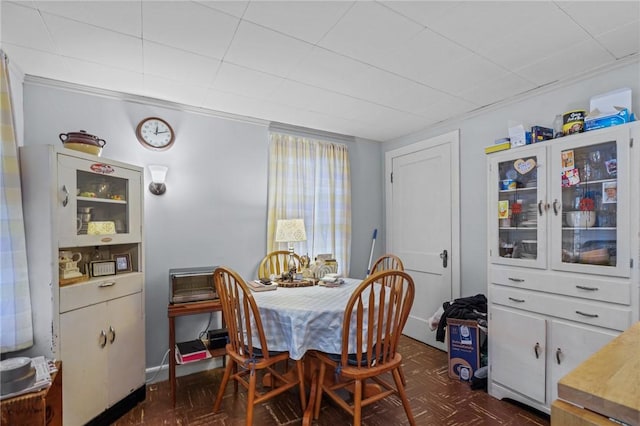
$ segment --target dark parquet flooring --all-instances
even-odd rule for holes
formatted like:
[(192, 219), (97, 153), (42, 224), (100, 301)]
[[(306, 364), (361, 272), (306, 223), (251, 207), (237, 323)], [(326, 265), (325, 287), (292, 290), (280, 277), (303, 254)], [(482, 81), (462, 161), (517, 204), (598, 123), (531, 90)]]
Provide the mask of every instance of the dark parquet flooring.
[[(446, 353), (403, 336), (401, 341), (403, 358), (403, 367), (407, 383), (407, 393), (417, 425), (465, 426), (470, 425), (544, 426), (550, 424), (548, 416), (512, 402), (497, 400), (481, 390), (471, 390), (469, 384), (448, 378), (448, 359)], [(219, 368), (178, 378), (176, 408), (171, 407), (170, 387), (168, 381), (148, 385), (146, 399), (116, 422), (115, 426), (142, 425), (206, 425), (235, 426), (244, 425), (246, 408), (246, 392), (240, 387), (238, 393), (234, 395), (232, 383), (227, 388), (220, 412), (213, 414), (212, 407), (224, 369)], [(286, 393), (254, 408), (254, 426), (300, 425), (302, 417), (298, 396), (294, 393)], [(363, 409), (363, 426), (373, 426), (406, 425), (408, 422), (400, 400), (393, 395)], [(339, 426), (352, 424), (350, 416), (336, 405), (324, 397), (319, 420), (312, 422), (316, 426)]]

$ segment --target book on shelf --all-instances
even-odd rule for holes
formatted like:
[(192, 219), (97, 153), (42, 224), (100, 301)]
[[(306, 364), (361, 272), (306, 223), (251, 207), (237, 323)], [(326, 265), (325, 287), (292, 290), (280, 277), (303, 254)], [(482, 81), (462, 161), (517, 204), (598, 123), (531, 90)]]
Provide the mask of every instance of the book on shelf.
[(210, 358), (211, 354), (203, 342), (199, 339), (189, 341), (176, 343), (176, 361), (180, 364), (203, 359)]
[(511, 143), (509, 142), (502, 142), (504, 143), (495, 144), (488, 146), (484, 149), (486, 154), (500, 151), (510, 149), (511, 147)]

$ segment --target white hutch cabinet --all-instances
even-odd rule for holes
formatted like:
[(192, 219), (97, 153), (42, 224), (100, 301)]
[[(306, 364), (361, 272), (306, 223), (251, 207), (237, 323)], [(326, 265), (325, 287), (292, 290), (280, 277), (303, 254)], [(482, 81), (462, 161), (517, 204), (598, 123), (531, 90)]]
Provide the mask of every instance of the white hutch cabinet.
[(639, 319), (638, 260), (640, 220), (640, 180), (638, 147), (640, 128), (638, 122), (626, 125), (592, 131), (488, 155), (488, 259), (489, 321), (489, 393), (498, 399), (509, 398), (549, 413), (551, 404), (557, 397), (557, 383), (559, 379)]
[[(49, 145), (21, 146), (20, 157), (30, 283), (34, 316), (35, 347), (30, 352), (62, 360), (63, 406), (63, 423), (69, 426), (82, 425), (92, 421), (103, 424), (110, 423), (112, 418), (145, 398), (145, 339), (144, 278), (142, 235), (143, 203), (143, 168)], [(72, 274), (74, 278), (65, 277), (60, 270), (59, 259), (61, 251), (73, 252), (79, 271)], [(114, 271), (111, 261), (116, 255), (129, 260)], [(92, 272), (92, 262), (101, 267)]]

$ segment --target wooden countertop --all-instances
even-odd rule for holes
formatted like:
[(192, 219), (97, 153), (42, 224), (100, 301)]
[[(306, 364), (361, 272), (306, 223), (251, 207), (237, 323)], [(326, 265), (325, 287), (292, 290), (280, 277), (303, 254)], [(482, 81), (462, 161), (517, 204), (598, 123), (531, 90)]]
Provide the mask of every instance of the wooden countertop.
[(558, 382), (558, 394), (559, 398), (581, 406), (587, 409), (631, 425), (640, 425), (640, 322), (637, 322), (627, 330), (581, 364)]

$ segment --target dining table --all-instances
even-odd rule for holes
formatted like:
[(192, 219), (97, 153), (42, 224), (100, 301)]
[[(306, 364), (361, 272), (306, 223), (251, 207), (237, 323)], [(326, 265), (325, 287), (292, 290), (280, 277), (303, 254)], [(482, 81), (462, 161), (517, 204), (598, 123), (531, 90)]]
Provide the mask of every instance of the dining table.
[(254, 292), (253, 296), (259, 309), (268, 346), (270, 351), (289, 351), (291, 359), (301, 360), (307, 351), (316, 350), (331, 353), (340, 353), (342, 348), (342, 324), (346, 305), (352, 293), (363, 280), (352, 278), (343, 278), (343, 284), (336, 286), (325, 286), (320, 284), (306, 287), (279, 287), (274, 291)]
[[(362, 280), (353, 278), (342, 278), (343, 283), (336, 286), (327, 286), (320, 284), (302, 287), (279, 287), (274, 291), (253, 292), (253, 296), (259, 310), (269, 351), (288, 351), (291, 359), (298, 360), (305, 359), (305, 372), (310, 384), (309, 401), (303, 416), (303, 425), (310, 425), (317, 386), (316, 380), (317, 370), (315, 362), (304, 355), (313, 350), (338, 354), (342, 351), (342, 325), (347, 302)], [(355, 345), (355, 341), (349, 342), (349, 346)], [(351, 322), (355, 328), (355, 322)], [(268, 383), (267, 379), (262, 383)]]

